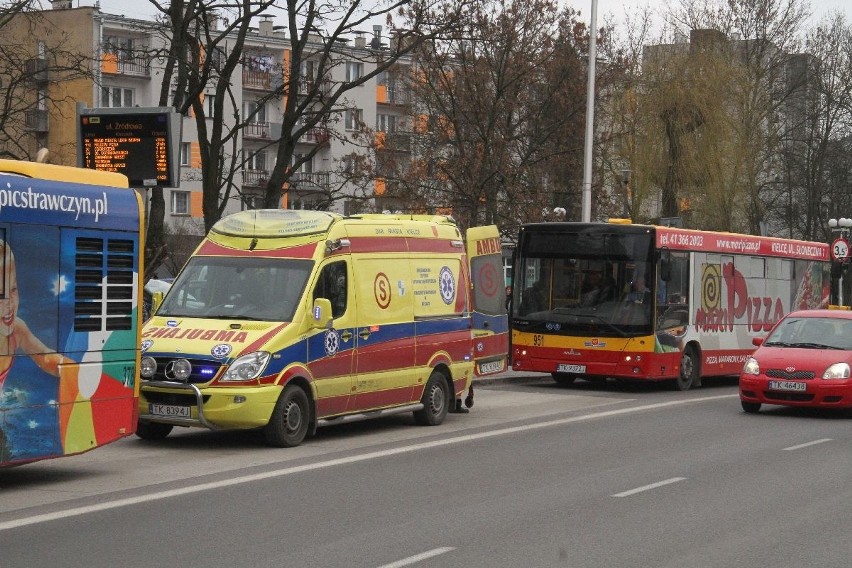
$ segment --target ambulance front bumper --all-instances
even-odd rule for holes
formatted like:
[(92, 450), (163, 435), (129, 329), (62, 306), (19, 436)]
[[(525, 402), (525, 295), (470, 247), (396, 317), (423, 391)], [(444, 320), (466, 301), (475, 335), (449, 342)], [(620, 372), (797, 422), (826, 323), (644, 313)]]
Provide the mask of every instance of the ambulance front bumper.
[(242, 387), (202, 388), (196, 385), (170, 381), (143, 381), (140, 386), (139, 409), (139, 420), (143, 422), (152, 422), (191, 427), (204, 427), (212, 430), (261, 428), (268, 423), (281, 391), (281, 386), (273, 385), (258, 387)]

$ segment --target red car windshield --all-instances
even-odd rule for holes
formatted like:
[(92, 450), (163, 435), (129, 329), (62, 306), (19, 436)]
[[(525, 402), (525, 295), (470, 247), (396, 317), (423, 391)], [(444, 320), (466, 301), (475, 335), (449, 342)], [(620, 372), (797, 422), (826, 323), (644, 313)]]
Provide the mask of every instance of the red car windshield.
[(852, 350), (852, 320), (837, 318), (807, 317), (788, 317), (782, 321), (764, 342), (765, 346), (804, 348)]

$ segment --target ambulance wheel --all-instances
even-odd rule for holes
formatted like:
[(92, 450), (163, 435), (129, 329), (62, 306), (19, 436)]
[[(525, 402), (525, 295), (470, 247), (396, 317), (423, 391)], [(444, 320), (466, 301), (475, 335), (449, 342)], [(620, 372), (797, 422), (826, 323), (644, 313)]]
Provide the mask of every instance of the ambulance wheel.
[(165, 439), (173, 429), (173, 425), (153, 422), (147, 422), (139, 421), (137, 424), (136, 434), (140, 439), (153, 441)]
[(279, 397), (269, 422), (264, 429), (264, 436), (269, 445), (277, 447), (293, 447), (298, 445), (303, 441), (307, 434), (310, 422), (310, 403), (307, 395), (301, 387), (294, 385), (288, 385)]
[(700, 368), (699, 355), (695, 346), (689, 345), (684, 349), (681, 360), (678, 378), (672, 381), (672, 385), (675, 390), (684, 391), (691, 389), (689, 388), (700, 386)]
[(433, 371), (427, 383), (422, 396), (421, 401), (423, 408), (413, 413), (415, 422), (420, 425), (427, 425), (431, 426), (440, 424), (444, 421), (449, 409), (449, 405), (454, 399), (448, 385), (446, 377), (441, 373), (437, 371)]
[(568, 386), (572, 385), (575, 381), (577, 377), (576, 375), (564, 373), (552, 373), (552, 378), (558, 385), (563, 386)]

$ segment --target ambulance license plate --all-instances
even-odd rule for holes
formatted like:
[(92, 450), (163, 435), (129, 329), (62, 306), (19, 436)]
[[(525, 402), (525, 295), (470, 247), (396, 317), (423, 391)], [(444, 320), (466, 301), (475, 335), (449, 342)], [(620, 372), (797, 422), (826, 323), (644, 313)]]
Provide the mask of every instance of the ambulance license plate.
[(156, 416), (190, 418), (191, 416), (191, 407), (187, 406), (183, 406), (159, 404), (149, 404), (149, 413)]
[(769, 381), (768, 386), (769, 390), (790, 391), (796, 391), (801, 392), (806, 391), (807, 384), (803, 382), (785, 381)]
[(479, 370), (480, 374), (484, 374), (500, 372), (504, 369), (504, 362), (505, 361), (501, 360), (489, 362), (479, 364)]
[(586, 373), (586, 365), (568, 364), (559, 364), (557, 368), (557, 372), (562, 373)]

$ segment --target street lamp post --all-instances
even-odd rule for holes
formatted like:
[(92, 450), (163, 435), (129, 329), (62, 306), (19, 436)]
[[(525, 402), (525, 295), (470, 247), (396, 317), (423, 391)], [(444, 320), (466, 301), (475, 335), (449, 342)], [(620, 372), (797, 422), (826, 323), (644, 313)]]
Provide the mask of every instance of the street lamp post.
[(584, 158), (584, 173), (581, 203), (582, 207), (581, 220), (587, 223), (591, 221), (591, 197), (593, 157), (595, 90), (596, 36), (597, 0), (591, 0), (591, 18), (589, 32), (590, 39), (589, 46), (588, 73), (586, 119)]
[(839, 235), (832, 243), (831, 248), (832, 260), (839, 266), (838, 291), (838, 305), (844, 305), (843, 298), (843, 275), (850, 257), (850, 250), (849, 237), (852, 230), (852, 219), (848, 218), (832, 218), (828, 220), (828, 226), (833, 233), (838, 233)]

